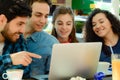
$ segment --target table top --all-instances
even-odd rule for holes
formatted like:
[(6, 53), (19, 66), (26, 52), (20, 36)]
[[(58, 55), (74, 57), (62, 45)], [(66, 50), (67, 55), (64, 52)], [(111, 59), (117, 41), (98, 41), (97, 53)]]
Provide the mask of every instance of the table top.
[[(48, 75), (37, 75), (37, 76), (33, 76), (33, 78), (35, 78), (35, 79), (33, 79), (34, 80), (36, 79), (36, 80), (48, 80)], [(112, 80), (112, 75), (108, 75), (103, 78), (103, 80)], [(89, 79), (89, 80), (93, 80), (93, 79)], [(25, 79), (26, 80), (26, 79)], [(32, 80), (32, 79), (31, 79)]]
[(108, 76), (103, 79), (104, 80), (112, 80), (112, 75), (110, 76)]
[[(105, 78), (104, 76), (103, 80), (112, 80), (112, 70), (110, 69), (104, 70), (106, 69), (99, 69), (101, 70), (97, 69), (97, 74), (99, 72), (103, 72), (105, 74)], [(36, 78), (33, 80), (37, 79), (38, 80), (49, 80), (48, 77), (48, 75), (38, 75), (34, 76), (31, 77)], [(92, 80), (94, 79), (90, 79), (88, 80)], [(99, 66), (99, 65), (98, 64), (98, 66)], [(32, 79), (31, 78), (31, 80), (32, 80)]]

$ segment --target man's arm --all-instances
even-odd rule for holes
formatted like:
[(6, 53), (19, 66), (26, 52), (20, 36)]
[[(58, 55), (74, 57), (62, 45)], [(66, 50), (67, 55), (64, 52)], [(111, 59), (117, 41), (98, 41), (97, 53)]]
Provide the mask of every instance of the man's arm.
[(41, 58), (41, 56), (36, 54), (25, 51), (21, 51), (21, 52), (11, 54), (10, 56), (12, 60), (12, 64), (14, 65), (18, 65), (22, 64), (24, 66), (28, 66), (32, 61), (32, 57), (37, 58)]
[(0, 73), (1, 73), (6, 69), (12, 65), (12, 62), (9, 54), (4, 55), (0, 56)]
[(37, 58), (41, 58), (41, 56), (39, 55), (28, 52), (24, 51), (22, 51), (20, 52), (14, 53), (9, 55), (9, 54), (4, 55), (0, 56), (0, 73), (1, 73), (8, 68), (14, 65), (18, 65), (22, 64), (23, 66), (27, 66), (31, 63), (32, 59), (32, 57)]

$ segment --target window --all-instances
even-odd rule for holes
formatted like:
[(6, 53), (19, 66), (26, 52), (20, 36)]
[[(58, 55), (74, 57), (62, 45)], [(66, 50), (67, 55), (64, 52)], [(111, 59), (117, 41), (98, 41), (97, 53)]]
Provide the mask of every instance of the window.
[(111, 0), (103, 0), (103, 2), (106, 2), (111, 3)]
[(111, 3), (111, 0), (90, 0), (93, 1), (99, 1), (100, 3), (100, 1), (104, 2)]

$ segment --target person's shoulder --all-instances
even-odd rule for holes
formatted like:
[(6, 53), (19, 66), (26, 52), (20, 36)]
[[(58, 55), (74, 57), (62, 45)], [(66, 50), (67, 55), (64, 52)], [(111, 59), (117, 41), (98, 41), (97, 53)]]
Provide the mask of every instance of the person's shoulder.
[(25, 41), (25, 39), (23, 35), (24, 34), (21, 34), (18, 40), (18, 41), (22, 42), (20, 41)]
[(34, 33), (37, 35), (35, 36), (39, 36), (36, 38), (40, 37), (38, 38), (43, 39), (51, 42), (58, 43), (59, 41), (52, 35), (51, 35), (44, 31), (42, 31)]
[(120, 36), (116, 45), (117, 46), (119, 46), (120, 48)]
[(50, 40), (56, 41), (54, 42), (59, 42), (53, 35), (49, 34), (46, 32), (42, 31), (42, 33), (45, 35), (41, 35)]
[(43, 36), (50, 41), (53, 41), (55, 43), (59, 43), (59, 41), (55, 38), (57, 37), (52, 36), (54, 35), (48, 34), (48, 33), (43, 31), (44, 36), (43, 34)]
[(53, 36), (44, 31), (40, 31), (42, 32), (38, 32), (38, 35), (42, 37), (50, 37), (48, 38), (52, 37), (53, 37)]

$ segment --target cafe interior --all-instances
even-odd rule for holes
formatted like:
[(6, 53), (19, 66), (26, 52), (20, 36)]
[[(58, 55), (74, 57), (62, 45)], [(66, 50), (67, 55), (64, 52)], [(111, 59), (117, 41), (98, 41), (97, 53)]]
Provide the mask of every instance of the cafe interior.
[[(27, 80), (120, 80), (120, 55), (115, 55), (112, 47), (111, 46), (109, 47), (111, 52), (112, 61), (111, 63), (107, 62), (99, 61), (99, 59), (102, 47), (102, 42), (85, 42), (84, 39), (84, 27), (89, 15), (95, 8), (99, 8), (103, 10), (107, 10), (111, 12), (113, 14), (119, 19), (120, 19), (120, 0), (51, 0), (52, 4), (50, 11), (50, 13), (48, 17), (48, 21), (43, 30), (46, 32), (51, 35), (52, 30), (53, 26), (52, 21), (52, 17), (53, 13), (58, 6), (64, 6), (69, 7), (73, 10), (75, 17), (75, 24), (76, 32), (75, 34), (79, 42), (77, 43), (58, 44), (55, 44), (53, 47), (51, 59), (50, 70), (49, 74), (45, 75), (38, 75), (32, 76), (32, 78)], [(29, 2), (29, 0), (26, 0), (26, 2)], [(85, 53), (83, 54), (80, 53)], [(114, 69), (113, 67), (114, 65)], [(91, 77), (92, 75), (92, 79)], [(86, 56), (87, 55), (89, 56)], [(83, 61), (85, 62), (82, 62)], [(86, 63), (88, 64), (85, 64)], [(89, 77), (91, 78), (88, 78)]]
[[(52, 27), (50, 26), (52, 26), (51, 19), (52, 21), (51, 17), (52, 19), (52, 14), (57, 7), (60, 6), (64, 6), (71, 7), (74, 12), (75, 16), (75, 21), (76, 31), (76, 35), (80, 43), (84, 42), (83, 39), (83, 31), (82, 31), (86, 21), (91, 11), (95, 9), (95, 8), (99, 8), (101, 9), (110, 11), (112, 13), (120, 19), (120, 0), (52, 0), (52, 5), (49, 17), (48, 18), (48, 24), (45, 26), (44, 31), (49, 32), (47, 33), (51, 34)], [(88, 79), (88, 80), (119, 80), (120, 78), (118, 79), (113, 78), (115, 79), (113, 79), (112, 76), (114, 74), (118, 74), (120, 77), (120, 74), (116, 72), (113, 73), (112, 70), (112, 64), (107, 62), (103, 62), (99, 61), (98, 64), (97, 70), (95, 75), (94, 73), (94, 79), (92, 78), (93, 79)], [(85, 79), (80, 76), (71, 76), (71, 79), (69, 80), (85, 80), (87, 79)], [(41, 75), (41, 77), (39, 76), (34, 76), (34, 78), (41, 79), (45, 80), (47, 76), (47, 80), (49, 76), (50, 75)], [(52, 78), (54, 79), (48, 79), (51, 80), (59, 80), (59, 79), (56, 78), (57, 79)], [(63, 79), (63, 80), (67, 80), (65, 79)], [(119, 64), (120, 66), (120, 61)], [(56, 74), (57, 75), (60, 73)], [(54, 76), (55, 77), (55, 73)], [(118, 77), (117, 75), (116, 77)], [(62, 80), (61, 78), (60, 80), (61, 80)], [(111, 50), (112, 52), (112, 49)]]

